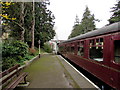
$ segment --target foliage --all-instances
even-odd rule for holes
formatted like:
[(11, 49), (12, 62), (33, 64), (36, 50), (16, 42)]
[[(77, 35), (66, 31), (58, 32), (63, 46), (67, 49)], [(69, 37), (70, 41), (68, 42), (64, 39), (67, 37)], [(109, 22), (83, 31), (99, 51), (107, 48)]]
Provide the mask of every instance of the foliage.
[(27, 53), (28, 55), (28, 45), (27, 44), (20, 41), (15, 41), (11, 42), (7, 41), (3, 43), (2, 48), (2, 61), (3, 59), (2, 66), (3, 70), (7, 69), (16, 64), (16, 63), (23, 64), (24, 59), (22, 58), (26, 56)]
[(94, 13), (92, 16), (90, 13), (90, 11), (88, 7), (87, 6), (83, 15), (83, 18), (81, 22), (83, 29), (84, 32), (82, 33), (84, 33), (94, 30), (96, 28), (95, 23)]
[(51, 44), (45, 43), (43, 47), (44, 51), (48, 53), (52, 53), (52, 49), (50, 45)]
[(11, 15), (7, 13), (6, 14), (6, 10), (10, 8), (14, 3), (10, 2), (1, 2), (0, 0), (0, 7), (1, 9), (2, 7), (0, 16), (2, 20), (2, 24), (1, 22), (2, 26), (2, 30), (1, 28), (2, 32), (1, 34), (0, 32), (0, 37), (1, 37), (3, 33), (7, 31), (9, 26), (8, 23), (10, 20), (13, 21), (17, 19), (15, 17), (11, 17)]
[[(32, 3), (30, 2), (24, 2), (24, 7), (24, 11), (21, 5), (23, 4), (22, 2), (15, 2), (15, 4), (11, 5), (9, 8), (5, 9), (5, 14), (6, 12), (9, 16), (10, 14), (12, 19), (14, 17), (17, 19), (13, 21), (14, 20), (6, 20), (10, 23), (7, 24), (11, 27), (8, 28), (11, 29), (10, 36), (15, 38), (17, 40), (21, 40), (21, 37), (25, 36), (24, 37), (24, 42), (27, 42), (30, 47), (31, 47), (32, 38), (31, 31), (32, 26), (33, 22), (32, 19), (33, 19), (32, 15), (31, 11), (32, 13)], [(54, 21), (53, 20), (55, 19), (54, 16), (51, 11), (47, 9), (47, 5), (48, 5), (50, 4), (45, 2), (47, 1), (44, 2), (35, 2), (35, 33), (34, 31), (35, 39), (34, 37), (35, 41), (36, 42), (34, 42), (37, 48), (38, 46), (38, 40), (41, 40), (41, 46), (43, 46), (43, 43), (52, 39), (55, 35), (55, 31), (53, 29), (54, 25)], [(21, 10), (23, 10), (23, 14), (22, 12)], [(23, 33), (25, 34), (22, 34)]]
[(25, 60), (29, 60), (35, 56), (29, 54), (25, 54), (27, 55), (23, 58), (25, 62)]
[[(68, 38), (71, 38), (81, 34), (83, 34), (96, 29), (95, 22), (95, 21), (99, 21), (99, 20), (94, 18), (94, 13), (92, 16), (88, 7), (87, 6), (83, 15), (83, 17), (80, 24), (80, 22), (78, 22), (78, 17), (76, 17), (75, 21), (76, 19), (75, 24), (73, 27), (73, 29), (71, 33)], [(76, 22), (77, 22), (77, 23), (76, 24)]]
[(32, 48), (30, 48), (29, 51), (30, 55), (31, 55), (35, 56), (36, 52), (36, 50)]
[(35, 19), (36, 23), (35, 28), (35, 45), (37, 45), (36, 48), (38, 45), (38, 40), (42, 41), (41, 42), (41, 46), (43, 46), (44, 43), (52, 39), (53, 39), (53, 38), (55, 35), (55, 31), (53, 29), (54, 25), (54, 21), (53, 20), (55, 19), (51, 11), (47, 9), (47, 4), (46, 3), (38, 2), (34, 5), (36, 6), (35, 11)]
[(120, 20), (120, 2), (119, 0), (117, 4), (114, 5), (116, 6), (112, 8), (113, 10), (112, 9), (113, 14), (108, 21), (109, 21), (110, 24), (117, 22), (119, 22)]
[[(7, 19), (10, 20), (15, 20), (17, 18), (11, 18), (11, 16), (4, 11), (10, 7), (10, 6), (14, 4), (15, 3), (9, 2), (0, 2), (1, 6), (0, 4), (0, 9), (2, 6), (2, 14), (0, 14), (1, 17), (7, 20)], [(2, 24), (5, 25), (5, 23)], [(5, 22), (5, 21), (4, 20), (4, 22)]]
[(13, 58), (9, 57), (3, 57), (2, 60), (2, 69), (3, 71), (15, 65), (16, 63), (17, 65), (17, 61)]
[(19, 53), (20, 56), (25, 56), (28, 52), (28, 45), (26, 43), (19, 41), (15, 41), (14, 43), (13, 41), (13, 46), (19, 49), (18, 50), (16, 53)]
[(76, 24), (73, 28), (72, 32), (71, 33), (68, 38), (69, 39), (73, 37), (77, 36), (83, 33), (83, 30), (81, 24)]
[(22, 57), (26, 55), (28, 52), (28, 45), (20, 41), (13, 41), (15, 42), (10, 43), (12, 42), (8, 43), (3, 43), (2, 54), (3, 57), (13, 57), (22, 56)]

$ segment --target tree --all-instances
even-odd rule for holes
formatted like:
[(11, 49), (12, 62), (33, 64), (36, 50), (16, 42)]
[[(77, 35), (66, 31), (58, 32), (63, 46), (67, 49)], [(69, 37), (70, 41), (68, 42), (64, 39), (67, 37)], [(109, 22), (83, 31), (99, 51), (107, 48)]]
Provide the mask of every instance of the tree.
[[(24, 2), (24, 7), (22, 10), (21, 4), (23, 3), (19, 2), (16, 2), (13, 6), (12, 4), (8, 10), (8, 7), (5, 11), (7, 14), (11, 16), (11, 18), (14, 17), (17, 19), (13, 21), (11, 20), (9, 20), (7, 21), (10, 29), (11, 30), (10, 35), (12, 37), (14, 37), (14, 39), (21, 40), (21, 33), (24, 29), (24, 42), (27, 42), (31, 48), (32, 41), (31, 38), (32, 38), (31, 29), (33, 28), (32, 24), (33, 26), (33, 14), (31, 13), (33, 10), (33, 3), (31, 2)], [(35, 9), (34, 14), (35, 12), (34, 16), (35, 18), (34, 35), (35, 35), (34, 40), (35, 45), (38, 46), (38, 40), (41, 40), (41, 43), (43, 46), (44, 42), (48, 41), (54, 37), (55, 35), (55, 31), (53, 29), (54, 25), (54, 21), (53, 20), (55, 19), (54, 16), (51, 11), (47, 9), (47, 5), (49, 5), (49, 3), (43, 2), (35, 2)], [(24, 12), (23, 14), (21, 13)]]
[(32, 8), (33, 6), (32, 14), (32, 18), (33, 18), (32, 22), (32, 26), (31, 30), (32, 38), (31, 37), (32, 41), (31, 48), (34, 49), (34, 36), (35, 24), (35, 4), (34, 0), (33, 0), (33, 4)]
[(83, 29), (83, 33), (85, 33), (96, 29), (95, 23), (96, 19), (94, 17), (94, 13), (92, 16), (88, 7), (87, 6), (83, 15), (83, 17), (81, 22)]
[(120, 20), (120, 2), (119, 0), (117, 4), (115, 4), (115, 5), (112, 9), (114, 10), (110, 11), (114, 13), (113, 14), (108, 21), (109, 21), (109, 24), (116, 23), (114, 22), (119, 22)]
[(0, 17), (1, 23), (0, 28), (2, 28), (1, 31), (2, 29), (2, 33), (0, 33), (0, 38), (3, 34), (3, 33), (7, 31), (9, 27), (8, 24), (7, 20), (8, 21), (9, 20), (13, 20), (17, 19), (13, 17), (12, 19), (11, 16), (5, 12), (7, 8), (8, 9), (11, 5), (15, 4), (11, 2), (0, 2), (0, 7), (2, 11), (1, 15), (0, 13)]
[(15, 3), (8, 8), (5, 9), (5, 12), (8, 16), (9, 14), (11, 18), (15, 17), (16, 19), (14, 21), (9, 19), (7, 20), (5, 21), (7, 21), (9, 26), (11, 27), (9, 28), (13, 31), (11, 31), (11, 36), (15, 37), (15, 38), (20, 40), (24, 42), (24, 38), (25, 28), (25, 22), (24, 24), (25, 20), (24, 19), (26, 15), (25, 12), (25, 3), (23, 2), (17, 2)]
[(69, 39), (73, 37), (77, 36), (77, 32), (79, 28), (79, 19), (77, 15), (76, 16), (74, 24), (73, 29), (71, 33), (68, 38)]
[(75, 20), (74, 25), (76, 25), (80, 23), (78, 16), (76, 14), (76, 16)]
[(81, 24), (77, 24), (73, 26), (73, 29), (71, 33), (68, 38), (69, 39), (73, 37), (77, 36), (83, 33), (82, 25)]
[(42, 47), (44, 43), (52, 39), (55, 35), (55, 31), (53, 29), (54, 25), (54, 21), (53, 21), (55, 18), (51, 11), (47, 9), (47, 5), (49, 5), (49, 1), (48, 3), (42, 2), (36, 2), (35, 7), (35, 18), (36, 16), (35, 21), (36, 21), (35, 30), (35, 45), (39, 44), (38, 43), (38, 39), (39, 40), (41, 41), (41, 45)]
[(99, 20), (94, 18), (94, 13), (92, 16), (88, 7), (87, 6), (83, 15), (83, 17), (80, 23), (79, 20), (78, 16), (76, 16), (75, 21), (75, 26), (74, 24), (73, 29), (71, 33), (68, 38), (68, 39), (79, 35), (82, 34), (83, 34), (96, 29), (95, 22), (95, 21), (99, 21)]
[(25, 31), (24, 22), (24, 16), (25, 18), (24, 14), (25, 16), (24, 12), (25, 6), (24, 7), (24, 2), (21, 2), (21, 6), (20, 19), (20, 24), (17, 24), (21, 27), (21, 31), (20, 40), (24, 42), (24, 35)]

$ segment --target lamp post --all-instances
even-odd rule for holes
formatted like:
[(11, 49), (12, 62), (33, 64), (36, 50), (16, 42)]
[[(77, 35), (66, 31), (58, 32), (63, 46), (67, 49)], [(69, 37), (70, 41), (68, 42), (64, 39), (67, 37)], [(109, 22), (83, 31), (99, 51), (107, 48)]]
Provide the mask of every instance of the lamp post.
[(39, 47), (39, 59), (40, 57), (40, 40), (38, 41)]

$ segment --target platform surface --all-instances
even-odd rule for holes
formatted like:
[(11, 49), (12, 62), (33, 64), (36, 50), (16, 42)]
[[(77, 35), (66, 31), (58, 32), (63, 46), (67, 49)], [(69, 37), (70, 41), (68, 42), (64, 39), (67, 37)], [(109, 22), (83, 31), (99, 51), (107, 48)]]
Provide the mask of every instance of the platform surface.
[(79, 73), (60, 56), (59, 55), (55, 55), (45, 54), (47, 55), (42, 55), (40, 59), (33, 61), (32, 64), (31, 64), (27, 67), (26, 67), (24, 71), (29, 73), (28, 77), (27, 78), (27, 79), (30, 83), (28, 87), (25, 88), (89, 88), (96, 89), (96, 86), (95, 86)]

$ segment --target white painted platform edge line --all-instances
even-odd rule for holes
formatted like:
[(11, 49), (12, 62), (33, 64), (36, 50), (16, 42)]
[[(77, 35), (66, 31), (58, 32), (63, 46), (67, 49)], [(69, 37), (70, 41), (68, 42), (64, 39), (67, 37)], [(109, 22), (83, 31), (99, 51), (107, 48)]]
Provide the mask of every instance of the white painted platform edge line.
[[(77, 72), (83, 77), (84, 77), (87, 81), (90, 82), (93, 86), (95, 86), (98, 90), (102, 90), (96, 85), (81, 73), (73, 66), (66, 60), (62, 56), (59, 56), (61, 58), (64, 60)], [(58, 56), (58, 55), (57, 55)]]

